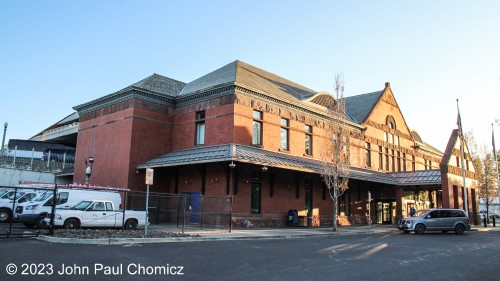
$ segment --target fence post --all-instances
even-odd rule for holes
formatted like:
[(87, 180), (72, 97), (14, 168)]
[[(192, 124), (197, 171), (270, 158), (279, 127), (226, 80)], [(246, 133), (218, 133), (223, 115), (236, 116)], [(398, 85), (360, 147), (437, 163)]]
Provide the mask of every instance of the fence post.
[(125, 195), (124, 193), (123, 209), (122, 212), (123, 210), (122, 219), (122, 231), (126, 230), (125, 229), (125, 211), (127, 206), (128, 198), (128, 190), (126, 190), (124, 191)]
[(186, 218), (186, 214), (187, 198), (187, 194), (186, 196), (185, 194), (183, 199), (184, 199), (182, 211), (183, 212), (182, 217), (183, 215), (182, 226), (182, 234), (184, 234), (185, 222)]
[(51, 237), (54, 233), (54, 222), (57, 197), (57, 188), (58, 190), (57, 184), (55, 184), (53, 196), (52, 201), (50, 217), (49, 230), (49, 234)]
[(231, 233), (232, 229), (232, 211), (233, 201), (233, 197), (232, 195), (229, 199), (230, 203), (229, 209), (230, 207), (229, 214), (229, 233)]
[(7, 234), (7, 238), (9, 238), (12, 232), (13, 217), (14, 213), (14, 209), (17, 198), (18, 193), (18, 189), (19, 188), (15, 187), (14, 192), (14, 197), (12, 203), (12, 211), (10, 213), (10, 221), (9, 230)]

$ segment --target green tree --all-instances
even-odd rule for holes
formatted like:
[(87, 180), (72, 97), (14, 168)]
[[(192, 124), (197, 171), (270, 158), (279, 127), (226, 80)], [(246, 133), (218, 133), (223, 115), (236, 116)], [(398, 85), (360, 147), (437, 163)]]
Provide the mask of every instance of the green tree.
[(487, 153), (482, 162), (482, 168), (479, 173), (478, 181), (479, 191), (479, 196), (483, 201), (486, 206), (486, 211), (489, 215), (489, 207), (494, 200), (497, 195), (496, 178), (496, 168), (493, 157), (491, 153)]

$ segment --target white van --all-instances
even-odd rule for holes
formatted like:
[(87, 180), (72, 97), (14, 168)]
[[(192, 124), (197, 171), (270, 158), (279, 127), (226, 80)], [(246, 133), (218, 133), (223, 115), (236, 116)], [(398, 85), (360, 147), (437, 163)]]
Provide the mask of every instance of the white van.
[(25, 202), (31, 201), (38, 196), (44, 192), (37, 190), (32, 190), (18, 189), (17, 192), (13, 190), (5, 193), (0, 200), (0, 222), (6, 222), (11, 221), (13, 213), (13, 209), (15, 209), (18, 204)]
[[(82, 201), (87, 200), (108, 200), (113, 202), (117, 206), (121, 206), (121, 197), (120, 193), (115, 191), (79, 189), (73, 189), (61, 188), (57, 190), (56, 201), (56, 208), (68, 209)], [(18, 205), (15, 210), (15, 219), (21, 221), (25, 226), (41, 228), (43, 227), (43, 220), (52, 210), (52, 206), (53, 192), (48, 192), (52, 194), (38, 201), (26, 202)]]

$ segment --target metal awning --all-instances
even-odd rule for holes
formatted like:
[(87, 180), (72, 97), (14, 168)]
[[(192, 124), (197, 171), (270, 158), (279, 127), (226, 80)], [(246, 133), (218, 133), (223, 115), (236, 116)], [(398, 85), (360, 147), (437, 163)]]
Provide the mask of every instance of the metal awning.
[[(190, 149), (175, 151), (153, 159), (137, 166), (138, 169), (167, 167), (227, 161), (234, 161), (298, 171), (320, 174), (322, 170), (322, 162), (318, 160), (295, 156), (285, 153), (269, 151), (256, 147), (231, 143), (222, 145), (198, 147)], [(433, 170), (409, 172), (391, 173), (383, 173), (366, 169), (351, 167), (350, 174), (350, 178), (358, 180), (369, 181), (399, 186), (420, 185), (441, 184), (441, 175), (440, 170)]]

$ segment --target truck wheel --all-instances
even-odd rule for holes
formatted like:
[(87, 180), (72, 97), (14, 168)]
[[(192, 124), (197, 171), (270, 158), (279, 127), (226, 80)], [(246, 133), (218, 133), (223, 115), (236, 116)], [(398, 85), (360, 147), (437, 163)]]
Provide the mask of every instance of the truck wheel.
[(11, 210), (9, 209), (4, 208), (0, 209), (0, 222), (9, 222), (11, 220), (12, 214)]
[(78, 220), (74, 219), (67, 219), (64, 224), (63, 227), (66, 229), (78, 229), (80, 228), (80, 224)]
[(46, 216), (41, 216), (37, 218), (35, 223), (35, 227), (38, 229), (44, 229), (45, 227), (44, 223), (43, 225), (43, 221), (45, 217)]
[(137, 227), (137, 222), (135, 220), (131, 220), (131, 219), (125, 222), (124, 228), (127, 230), (135, 230)]

